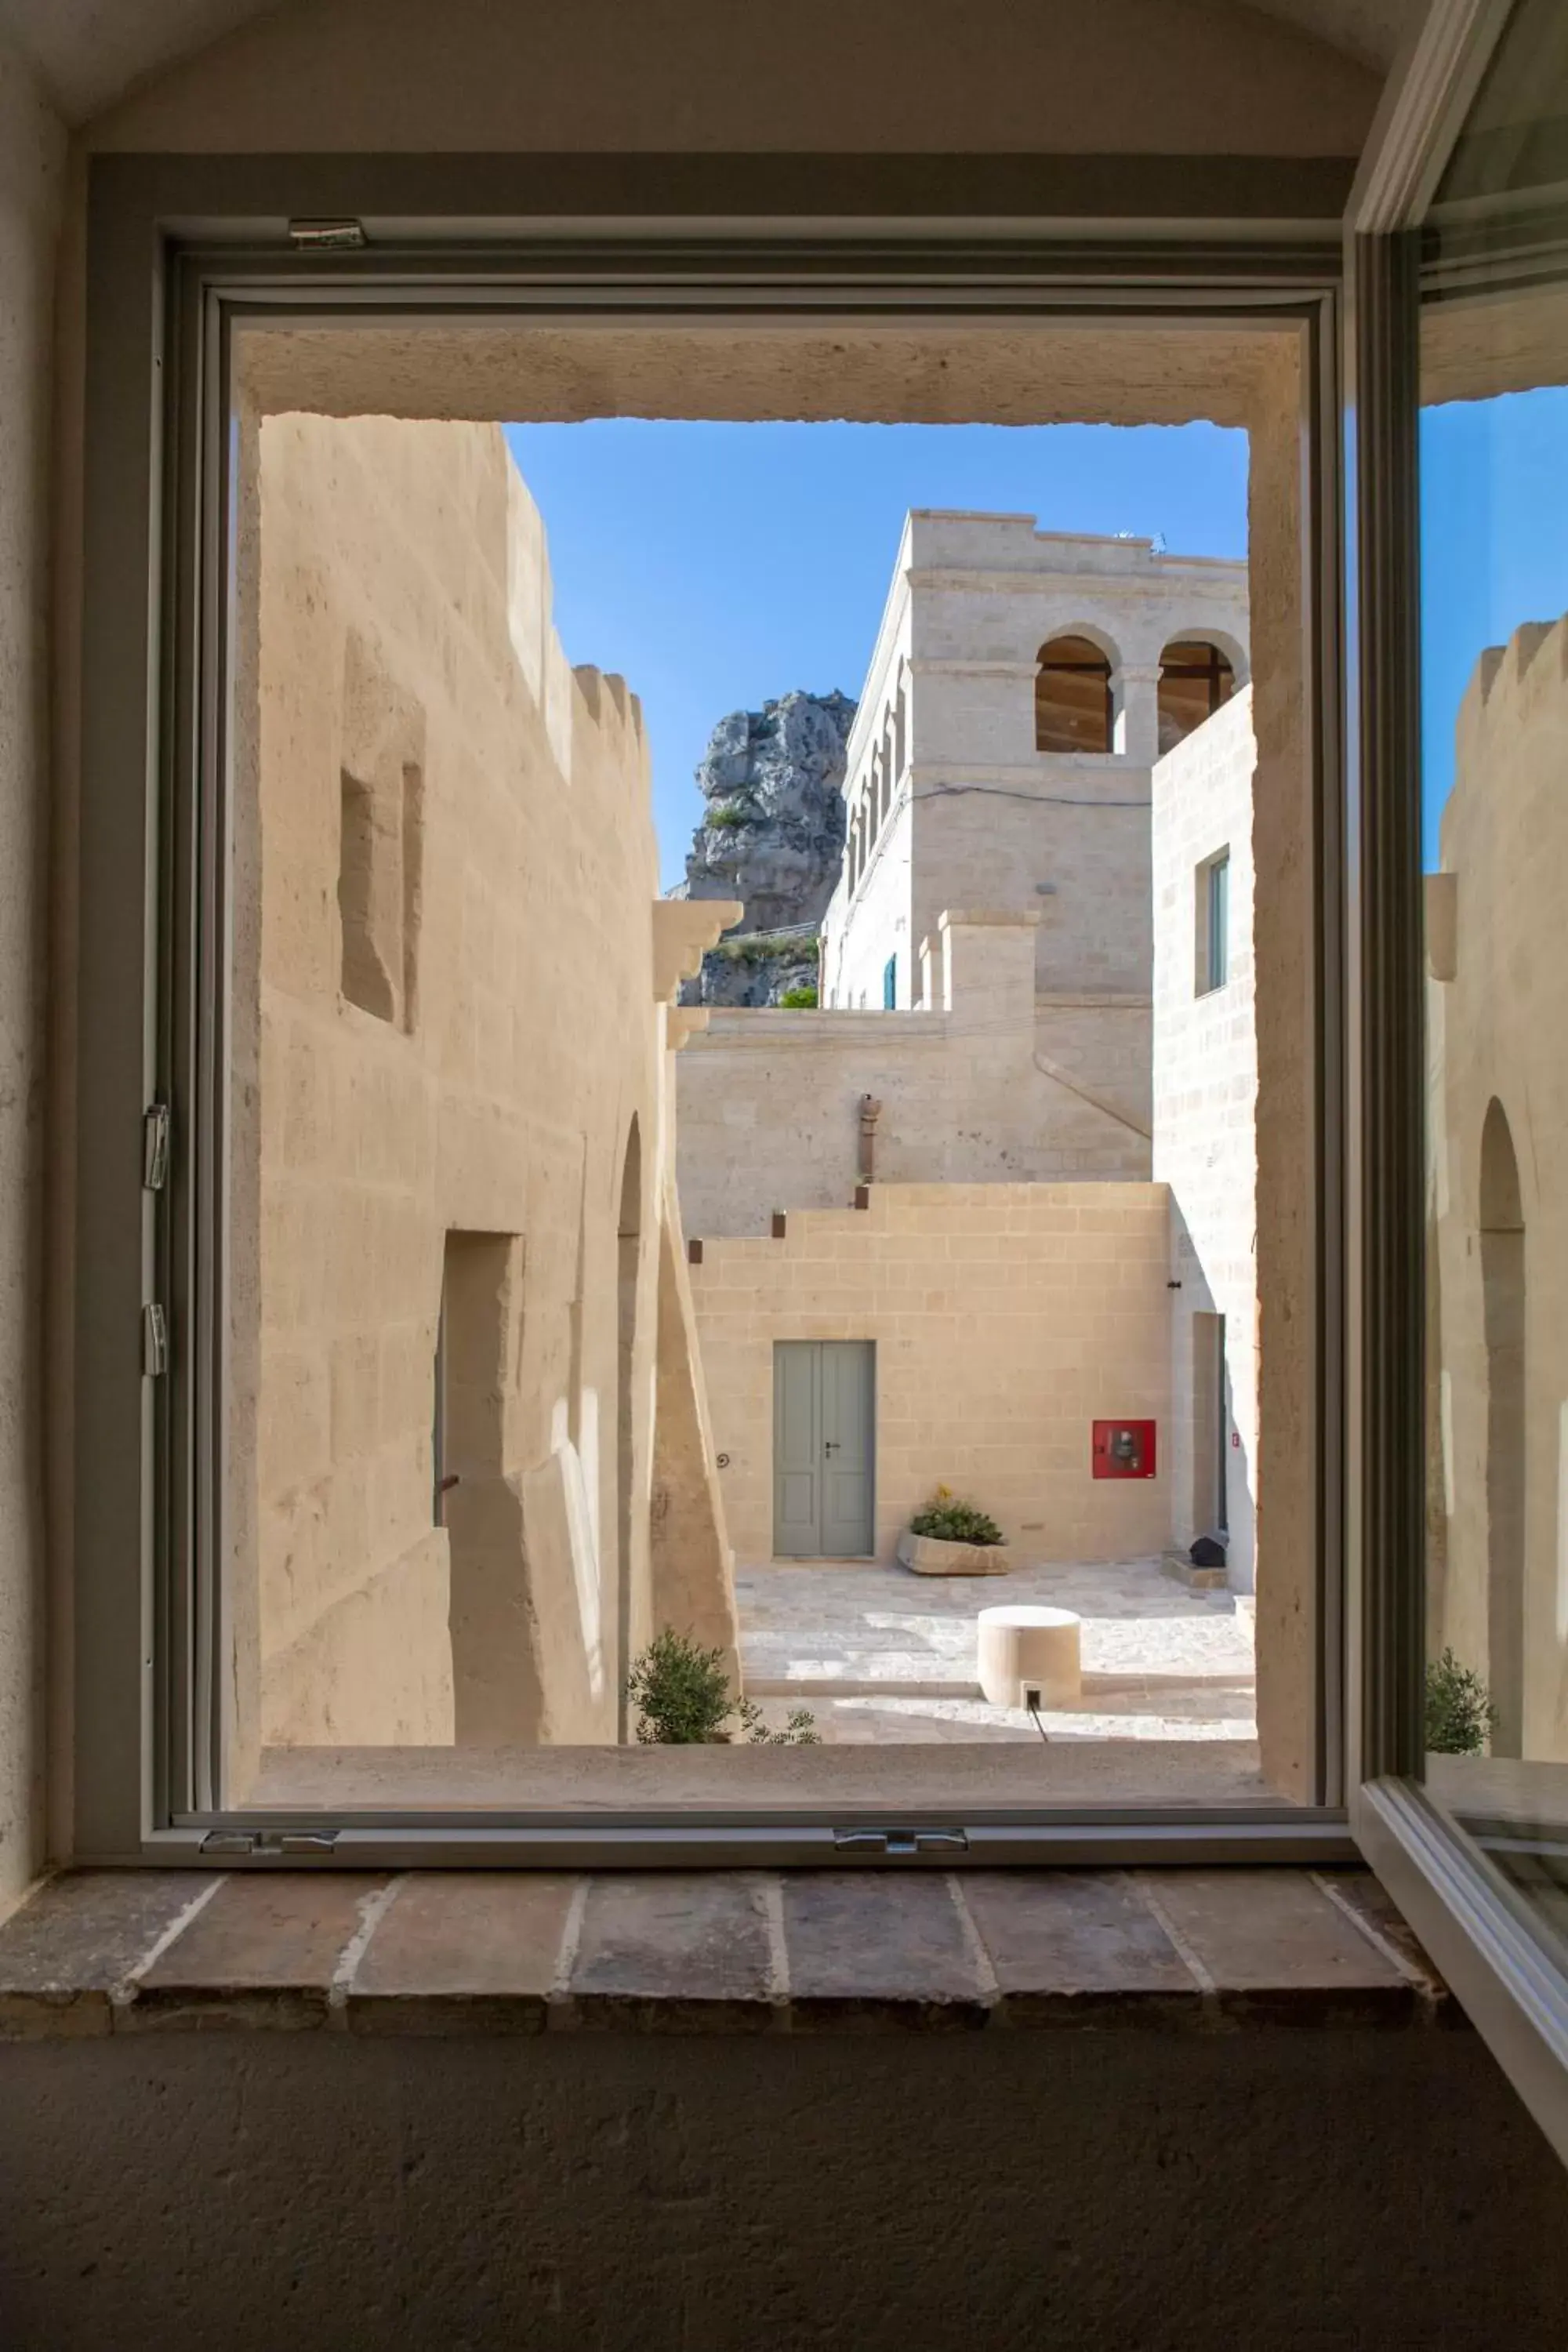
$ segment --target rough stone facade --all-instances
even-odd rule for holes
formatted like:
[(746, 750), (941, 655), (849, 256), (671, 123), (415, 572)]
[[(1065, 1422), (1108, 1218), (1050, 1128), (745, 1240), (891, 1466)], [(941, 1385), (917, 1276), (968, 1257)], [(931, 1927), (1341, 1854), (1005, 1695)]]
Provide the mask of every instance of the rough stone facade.
[(773, 1551), (773, 1344), (790, 1339), (869, 1339), (876, 1344), (875, 1556), (890, 1561), (899, 1533), (941, 1481), (991, 1512), (1023, 1557), (1116, 1560), (1161, 1549), (1169, 1511), (1162, 1481), (1096, 1480), (1091, 1476), (1091, 1418), (1166, 1418), (1169, 1399), (1168, 1204), (1163, 1186), (1131, 1183), (878, 1185), (867, 1209), (789, 1215), (783, 1237), (708, 1242), (691, 1281), (721, 1454), (727, 1524), (739, 1559), (769, 1559)]
[(1436, 1276), (1431, 1302), (1429, 1638), (1486, 1677), (1501, 1713), (1493, 1754), (1568, 1761), (1568, 1062), (1563, 1051), (1568, 975), (1563, 947), (1562, 880), (1568, 843), (1562, 783), (1568, 746), (1568, 620), (1525, 626), (1481, 656), (1458, 719), (1455, 782), (1440, 824), (1440, 871), (1427, 877), (1429, 1192)]
[[(1166, 1458), (1173, 1542), (1183, 1550), (1221, 1519), (1217, 1465), (1224, 1451), (1228, 1581), (1238, 1591), (1254, 1588), (1258, 1444), (1257, 1106), (1258, 1069), (1253, 933), (1253, 780), (1256, 758), (1247, 688), (1160, 761), (1152, 771), (1153, 973), (1153, 1174), (1169, 1188), (1172, 1213), (1172, 1423)], [(1223, 982), (1210, 986), (1207, 932), (1210, 868), (1225, 859), (1226, 919)]]
[(673, 1617), (707, 1639), (733, 1643), (726, 1561), (669, 1177), (668, 1000), (732, 909), (660, 903), (639, 707), (619, 679), (567, 668), (551, 624), (548, 562), (539, 517), (495, 426), (279, 416), (246, 429), (238, 708), (258, 715), (238, 747), (232, 1428), (237, 1771), (265, 1745), (482, 1746), (615, 1739), (626, 1652)]
[(695, 778), (708, 807), (696, 832), (681, 896), (739, 900), (746, 909), (742, 922), (721, 947), (705, 956), (700, 973), (682, 989), (683, 1003), (730, 1006), (778, 1004), (786, 990), (818, 983), (816, 930), (835, 886), (843, 847), (845, 748), (857, 708), (839, 691), (822, 698), (797, 691), (764, 704), (761, 712), (735, 711), (718, 722)]

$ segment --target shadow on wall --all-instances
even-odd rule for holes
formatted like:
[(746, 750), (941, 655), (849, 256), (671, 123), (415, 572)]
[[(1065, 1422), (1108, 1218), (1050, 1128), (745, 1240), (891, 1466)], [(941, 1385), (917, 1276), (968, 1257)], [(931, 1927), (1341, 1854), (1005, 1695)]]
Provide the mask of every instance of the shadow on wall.
[(1226, 1268), (1206, 1268), (1173, 1191), (1171, 1195), (1171, 1434), (1169, 1454), (1172, 1549), (1185, 1554), (1198, 1535), (1220, 1535), (1226, 1545), (1227, 1582), (1233, 1592), (1250, 1593), (1257, 1583), (1257, 1391), (1256, 1327), (1250, 1281), (1226, 1280)]

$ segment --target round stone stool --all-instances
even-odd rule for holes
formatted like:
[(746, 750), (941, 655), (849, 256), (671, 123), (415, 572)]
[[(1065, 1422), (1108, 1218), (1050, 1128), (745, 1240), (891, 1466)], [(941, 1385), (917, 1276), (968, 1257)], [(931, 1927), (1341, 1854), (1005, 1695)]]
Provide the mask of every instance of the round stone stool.
[(978, 1615), (978, 1678), (988, 1703), (1014, 1708), (1027, 1706), (1030, 1693), (1037, 1693), (1042, 1710), (1080, 1696), (1080, 1618), (1070, 1611), (1051, 1606), (1011, 1603), (984, 1608)]

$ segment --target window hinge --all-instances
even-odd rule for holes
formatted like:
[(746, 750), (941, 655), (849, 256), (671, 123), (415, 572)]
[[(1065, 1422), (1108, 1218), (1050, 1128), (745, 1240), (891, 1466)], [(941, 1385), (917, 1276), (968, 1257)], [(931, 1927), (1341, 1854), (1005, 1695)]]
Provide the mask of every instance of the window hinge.
[(332, 1853), (339, 1832), (214, 1830), (202, 1838), (201, 1853), (240, 1858), (294, 1857)]
[(835, 1831), (834, 1841), (836, 1851), (883, 1855), (891, 1858), (910, 1858), (927, 1852), (967, 1852), (968, 1833), (960, 1828), (900, 1828), (885, 1829), (868, 1827)]
[(142, 1312), (142, 1369), (145, 1376), (154, 1378), (163, 1376), (168, 1369), (168, 1343), (166, 1317), (163, 1306), (154, 1302), (144, 1306)]
[(145, 1190), (155, 1192), (163, 1190), (168, 1176), (170, 1150), (170, 1114), (167, 1105), (156, 1102), (144, 1112), (142, 1186)]

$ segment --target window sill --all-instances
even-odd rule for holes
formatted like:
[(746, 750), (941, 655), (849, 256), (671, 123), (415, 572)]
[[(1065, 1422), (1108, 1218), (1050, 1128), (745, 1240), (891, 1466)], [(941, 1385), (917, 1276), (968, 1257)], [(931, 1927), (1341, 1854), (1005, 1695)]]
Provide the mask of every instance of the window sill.
[(84, 1872), (53, 1879), (0, 1929), (0, 2040), (62, 2039), (154, 2030), (272, 2029), (441, 2035), (612, 2030), (675, 2033), (1086, 2028), (1209, 2033), (1249, 2027), (1391, 2028), (1464, 2023), (1462, 2013), (1376, 1881), (1362, 1870), (876, 1871), (611, 1874)]

